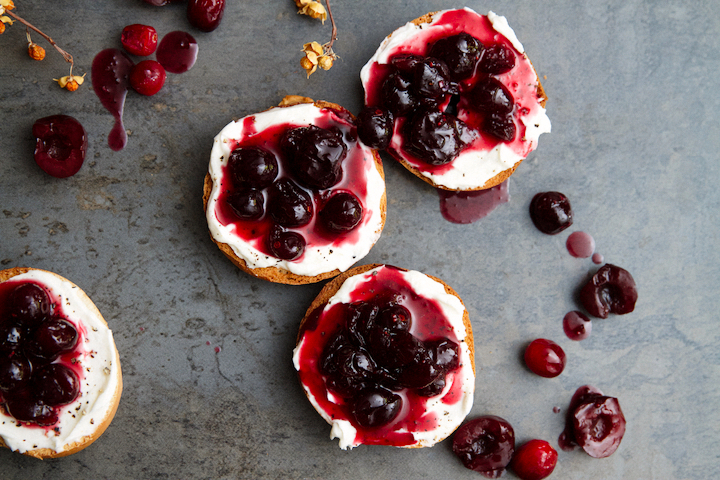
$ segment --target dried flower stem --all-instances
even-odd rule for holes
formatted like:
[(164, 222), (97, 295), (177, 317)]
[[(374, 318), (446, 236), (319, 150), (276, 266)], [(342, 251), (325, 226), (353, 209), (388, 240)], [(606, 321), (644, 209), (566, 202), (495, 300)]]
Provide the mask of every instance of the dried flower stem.
[(55, 41), (50, 37), (36, 27), (17, 15), (10, 11), (6, 9), (5, 13), (9, 15), (26, 26), (26, 28), (32, 29), (44, 38), (62, 55), (66, 62), (70, 63), (70, 73), (72, 76), (72, 68), (74, 63), (72, 55), (67, 52), (57, 45)]
[(329, 0), (324, 0), (327, 7), (328, 15), (330, 19), (332, 28), (331, 39), (325, 46), (328, 51), (332, 51), (332, 46), (334, 42), (337, 38), (337, 29), (331, 9)]

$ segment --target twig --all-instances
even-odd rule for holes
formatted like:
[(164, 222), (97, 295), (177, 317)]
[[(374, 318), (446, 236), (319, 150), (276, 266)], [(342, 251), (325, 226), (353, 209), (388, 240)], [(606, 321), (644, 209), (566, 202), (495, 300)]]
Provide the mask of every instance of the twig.
[(332, 51), (332, 46), (334, 42), (337, 38), (337, 29), (331, 9), (329, 0), (325, 0), (325, 2), (332, 27), (331, 40), (326, 44), (327, 50)]
[(62, 55), (66, 62), (71, 63), (70, 71), (72, 76), (72, 68), (74, 64), (72, 55), (67, 52), (58, 46), (54, 40), (36, 27), (31, 24), (22, 18), (10, 11), (6, 9), (5, 13), (9, 15), (26, 26), (28, 28), (32, 29), (44, 38)]

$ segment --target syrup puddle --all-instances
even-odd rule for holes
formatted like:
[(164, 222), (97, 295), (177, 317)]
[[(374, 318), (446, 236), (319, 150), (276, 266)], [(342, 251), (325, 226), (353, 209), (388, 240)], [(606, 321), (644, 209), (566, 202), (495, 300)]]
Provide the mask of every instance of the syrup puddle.
[(510, 198), (508, 184), (508, 179), (502, 183), (489, 189), (473, 191), (450, 191), (441, 189), (437, 189), (440, 199), (440, 210), (444, 218), (452, 223), (463, 224), (469, 224), (486, 217), (501, 204), (508, 202)]

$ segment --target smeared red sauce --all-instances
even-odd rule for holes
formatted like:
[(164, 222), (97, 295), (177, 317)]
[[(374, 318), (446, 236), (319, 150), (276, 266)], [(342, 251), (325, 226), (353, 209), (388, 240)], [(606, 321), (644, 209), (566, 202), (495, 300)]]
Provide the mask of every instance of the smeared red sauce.
[(500, 184), (489, 189), (473, 191), (450, 191), (442, 189), (437, 189), (440, 199), (440, 210), (444, 218), (452, 223), (465, 224), (471, 223), (486, 217), (500, 205), (508, 202), (510, 198), (508, 184), (507, 180)]

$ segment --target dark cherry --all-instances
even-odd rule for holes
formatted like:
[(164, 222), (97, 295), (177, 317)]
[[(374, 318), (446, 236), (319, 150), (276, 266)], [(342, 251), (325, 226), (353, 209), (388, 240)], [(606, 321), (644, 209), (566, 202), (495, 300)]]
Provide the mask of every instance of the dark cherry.
[(503, 44), (495, 44), (486, 48), (483, 53), (480, 61), (478, 65), (478, 70), (484, 73), (493, 75), (505, 73), (511, 70), (515, 65), (515, 55), (511, 48)]
[(269, 190), (268, 207), (268, 211), (271, 217), (280, 225), (284, 227), (296, 227), (308, 224), (311, 220), (313, 215), (312, 200), (311, 196), (290, 179), (281, 179), (273, 184)]
[(410, 311), (405, 307), (398, 304), (394, 304), (382, 309), (379, 313), (375, 323), (381, 327), (388, 329), (392, 332), (399, 331), (409, 331), (412, 324), (412, 319)]
[(512, 94), (502, 82), (493, 77), (489, 77), (478, 82), (469, 94), (472, 107), (484, 112), (505, 115), (512, 113), (514, 106), (514, 102)]
[(6, 319), (0, 326), (0, 353), (9, 353), (18, 350), (24, 342), (23, 341), (26, 335), (26, 329), (14, 322)]
[(474, 37), (464, 32), (463, 33), (440, 39), (431, 46), (428, 56), (440, 59), (447, 65), (452, 80), (457, 81), (465, 80), (473, 75), (477, 64), (483, 52), (484, 47), (481, 42)]
[(360, 426), (368, 428), (379, 427), (388, 424), (394, 420), (401, 411), (403, 402), (400, 396), (386, 389), (379, 388), (365, 391), (356, 398), (352, 409), (352, 413), (356, 421)]
[[(424, 347), (418, 338), (406, 331), (393, 331), (386, 328), (376, 327), (370, 330), (368, 341), (368, 349), (380, 365), (391, 369), (403, 367), (415, 363), (420, 363), (427, 355)], [(436, 375), (426, 380), (426, 373), (419, 364), (416, 368), (406, 371), (406, 386), (416, 385), (410, 388), (419, 388), (423, 387), (432, 381)], [(417, 379), (414, 377), (423, 377)]]
[(498, 478), (503, 475), (507, 466), (510, 462), (515, 450), (515, 440), (513, 428), (506, 420), (496, 416), (482, 416), (467, 422), (456, 431), (453, 438), (453, 451), (467, 468), (480, 473), (488, 478)]
[(337, 373), (341, 376), (346, 378), (365, 379), (371, 377), (377, 368), (376, 364), (367, 351), (361, 348), (348, 345), (344, 345), (338, 349), (334, 356), (337, 363)]
[(29, 361), (21, 355), (14, 355), (11, 357), (0, 357), (0, 391), (6, 392), (25, 386), (32, 373), (32, 367)]
[(191, 25), (205, 32), (210, 32), (216, 29), (220, 24), (225, 8), (225, 0), (189, 0), (187, 11), (187, 18)]
[(324, 347), (322, 352), (318, 360), (318, 368), (320, 373), (324, 375), (330, 375), (337, 372), (338, 364), (335, 358), (340, 349), (349, 344), (348, 338), (343, 331), (331, 337)]
[(37, 399), (31, 389), (29, 388), (15, 391), (4, 396), (5, 406), (9, 415), (13, 417), (18, 421), (31, 422), (41, 426), (49, 426), (57, 423), (59, 417), (57, 412), (52, 406), (48, 405)]
[(433, 58), (425, 58), (416, 64), (413, 70), (412, 88), (420, 97), (431, 98), (435, 98), (443, 96), (449, 93), (458, 93), (457, 85), (450, 80), (448, 69), (443, 61)]
[(45, 359), (51, 361), (58, 357), (62, 353), (72, 350), (77, 344), (78, 338), (78, 333), (75, 327), (69, 322), (63, 319), (54, 318), (46, 321), (39, 326), (34, 332), (28, 346), (33, 354)]
[(524, 354), (524, 360), (529, 369), (534, 373), (545, 378), (552, 378), (561, 374), (564, 369), (566, 361), (566, 355), (562, 348), (557, 344), (550, 340), (539, 338), (531, 342), (526, 348)]
[(356, 345), (362, 347), (366, 347), (368, 343), (369, 334), (371, 330), (375, 325), (376, 320), (379, 310), (378, 306), (370, 303), (362, 302), (357, 302), (346, 306), (346, 323), (348, 334), (348, 338)]
[(537, 193), (530, 202), (530, 217), (537, 229), (546, 234), (550, 235), (554, 235), (563, 231), (573, 224), (573, 213), (568, 197), (559, 192), (550, 191)]
[(404, 148), (421, 160), (431, 165), (443, 165), (452, 161), (474, 138), (474, 133), (460, 120), (455, 117), (436, 110), (423, 110), (414, 116), (411, 121), (407, 123), (406, 137), (407, 143)]
[(533, 439), (519, 447), (514, 454), (510, 466), (516, 475), (522, 480), (542, 480), (548, 477), (553, 471), (557, 463), (558, 453), (548, 442), (543, 440)]
[(394, 67), (404, 76), (409, 79), (412, 79), (414, 69), (425, 57), (413, 54), (396, 54), (390, 60), (390, 64)]
[(157, 61), (164, 67), (167, 72), (178, 74), (184, 73), (194, 66), (198, 55), (198, 44), (194, 37), (188, 33), (183, 31), (174, 31), (165, 35), (160, 42), (156, 55)]
[(607, 318), (610, 312), (620, 315), (629, 313), (633, 311), (638, 297), (635, 281), (629, 272), (612, 264), (606, 264), (597, 271), (583, 288), (580, 293), (580, 300), (585, 309), (592, 315), (599, 318)]
[(11, 292), (9, 299), (9, 315), (18, 323), (29, 326), (36, 326), (45, 320), (52, 310), (50, 299), (46, 291), (38, 285), (33, 283), (26, 283), (18, 286)]
[(228, 160), (228, 166), (236, 186), (262, 189), (271, 185), (278, 175), (278, 162), (276, 156), (272, 153), (264, 149), (257, 147), (240, 147), (232, 151)]
[(269, 249), (274, 256), (283, 260), (294, 260), (300, 257), (304, 252), (306, 246), (306, 242), (303, 236), (297, 232), (289, 231), (284, 231), (280, 229), (273, 229), (268, 238)]
[(256, 220), (260, 218), (264, 215), (264, 196), (262, 191), (248, 188), (234, 191), (228, 195), (226, 201), (233, 211), (239, 218), (251, 220)]
[(393, 133), (393, 115), (388, 109), (377, 107), (366, 106), (359, 114), (357, 120), (357, 129), (359, 138), (364, 144), (373, 149), (384, 150), (388, 147)]
[(72, 402), (78, 397), (80, 389), (80, 382), (76, 373), (68, 367), (59, 363), (53, 363), (40, 368), (35, 372), (32, 378), (33, 387), (36, 393), (36, 399), (46, 405), (53, 406), (65, 405)]
[(347, 146), (343, 139), (341, 132), (337, 130), (329, 130), (312, 125), (305, 127), (301, 127), (288, 130), (281, 140), (281, 146), (288, 158), (290, 168), (299, 182), (310, 188), (327, 189), (338, 183), (342, 178), (342, 162), (347, 154)]
[(360, 224), (363, 216), (363, 208), (356, 196), (348, 192), (340, 192), (333, 195), (325, 204), (319, 212), (319, 219), (324, 228), (333, 233), (342, 233), (351, 231)]
[(383, 106), (387, 108), (393, 115), (397, 117), (406, 115), (414, 110), (419, 103), (419, 99), (411, 88), (411, 82), (405, 78), (400, 72), (396, 72), (389, 75), (381, 87), (381, 95)]
[(126, 51), (131, 54), (139, 56), (147, 56), (153, 54), (157, 48), (158, 40), (158, 35), (156, 30), (151, 26), (140, 24), (132, 24), (123, 28), (121, 35), (121, 42)]
[(512, 115), (504, 115), (492, 113), (485, 117), (482, 128), (485, 132), (493, 136), (502, 141), (509, 142), (515, 138), (516, 132), (516, 126)]
[(131, 70), (129, 80), (132, 87), (136, 92), (142, 95), (149, 96), (154, 95), (160, 91), (164, 85), (166, 78), (166, 72), (163, 66), (158, 62), (154, 60), (143, 60), (135, 65)]
[(422, 388), (417, 390), (417, 395), (424, 397), (431, 397), (439, 395), (444, 389), (446, 385), (446, 378), (444, 373), (438, 376), (428, 385)]
[(447, 339), (443, 339), (427, 342), (426, 341), (426, 346), (431, 353), (434, 360), (435, 365), (444, 372), (452, 371), (459, 366), (459, 345)]
[(74, 118), (66, 115), (54, 115), (39, 119), (33, 124), (32, 133), (36, 140), (34, 158), (39, 167), (51, 176), (58, 178), (70, 177), (78, 172), (84, 161), (88, 142), (85, 130), (81, 124)]
[[(402, 385), (409, 388), (420, 389), (426, 388), (445, 372), (434, 362), (431, 351), (422, 346), (414, 350), (415, 354), (411, 362), (401, 367), (398, 375), (398, 379)], [(401, 345), (400, 348), (409, 354), (414, 351)], [(396, 334), (400, 338), (404, 334)]]
[(588, 394), (581, 399), (571, 415), (573, 433), (577, 444), (581, 447), (591, 456), (595, 458), (604, 458), (609, 456), (617, 450), (625, 432), (626, 422), (617, 398), (595, 394)]

